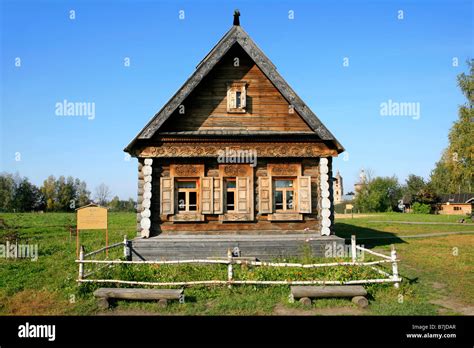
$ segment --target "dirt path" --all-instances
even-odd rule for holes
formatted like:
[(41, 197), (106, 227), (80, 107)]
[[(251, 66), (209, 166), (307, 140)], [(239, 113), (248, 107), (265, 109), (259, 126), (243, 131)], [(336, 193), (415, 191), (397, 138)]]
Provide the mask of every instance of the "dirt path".
[(468, 306), (465, 304), (460, 302), (455, 299), (450, 298), (444, 295), (442, 298), (430, 301), (430, 303), (434, 304), (443, 308), (438, 309), (439, 314), (446, 314), (451, 311), (464, 315), (474, 315), (474, 306)]
[(364, 310), (359, 308), (353, 307), (339, 307), (317, 308), (300, 309), (298, 308), (289, 308), (282, 304), (277, 304), (274, 309), (273, 315), (286, 316), (284, 315), (293, 316), (310, 316), (314, 315), (329, 316), (355, 315), (363, 315), (368, 313)]
[[(389, 239), (394, 239), (415, 238), (435, 237), (439, 237), (453, 235), (474, 234), (474, 230), (472, 231), (465, 231), (443, 232), (439, 232), (425, 233), (413, 235), (407, 235), (399, 234), (392, 236), (387, 236), (367, 237), (358, 237), (357, 240), (368, 240)], [(351, 238), (346, 238), (349, 239)]]
[[(437, 309), (439, 314), (447, 314), (450, 312), (454, 312), (463, 315), (474, 315), (474, 307), (461, 302), (454, 298), (450, 297), (446, 295), (442, 295), (439, 299), (431, 300), (430, 303), (434, 304), (442, 308)], [(446, 284), (438, 282), (433, 282), (432, 285), (433, 288), (436, 292), (441, 293), (445, 292)]]
[(377, 215), (375, 214), (353, 214), (355, 215), (349, 214), (342, 214), (336, 213), (335, 216), (336, 219), (344, 219), (359, 218), (372, 217)]

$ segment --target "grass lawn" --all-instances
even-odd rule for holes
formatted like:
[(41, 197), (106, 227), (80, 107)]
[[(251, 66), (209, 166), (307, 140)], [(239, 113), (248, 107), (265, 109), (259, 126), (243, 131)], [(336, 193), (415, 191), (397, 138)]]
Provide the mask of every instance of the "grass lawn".
[[(230, 289), (224, 286), (202, 287), (190, 287), (186, 289), (186, 304), (171, 303), (167, 308), (159, 308), (155, 303), (119, 301), (116, 308), (108, 311), (99, 310), (92, 295), (95, 285), (76, 285), (77, 266), (74, 262), (75, 256), (75, 240), (70, 238), (68, 226), (75, 224), (75, 215), (66, 213), (24, 214), (10, 214), (0, 214), (7, 227), (0, 230), (0, 244), (5, 244), (5, 234), (17, 233), (20, 243), (38, 244), (39, 257), (37, 261), (0, 258), (0, 315), (37, 315), (152, 314), (200, 315), (278, 315), (283, 314), (322, 315), (326, 314), (381, 315), (412, 315), (469, 314), (474, 308), (474, 234), (469, 234), (413, 238), (404, 237), (418, 234), (474, 231), (474, 223), (464, 225), (420, 224), (413, 225), (399, 224), (390, 221), (456, 222), (460, 217), (404, 214), (378, 214), (356, 219), (346, 218), (337, 220), (335, 226), (336, 234), (346, 238), (355, 233), (359, 243), (388, 253), (390, 244), (395, 244), (401, 261), (400, 272), (404, 279), (399, 290), (390, 285), (368, 285), (370, 307), (365, 310), (358, 309), (349, 300), (341, 299), (317, 300), (308, 310), (298, 303), (288, 304), (289, 286), (235, 286)], [(127, 279), (187, 279), (208, 278), (225, 279), (226, 266), (139, 266), (123, 267), (119, 266), (109, 271), (111, 276)], [(236, 275), (254, 279), (302, 279), (308, 277), (328, 277), (332, 279), (349, 279), (362, 271), (354, 269), (330, 269), (323, 273), (294, 270), (236, 270)], [(135, 213), (109, 213), (109, 244), (120, 242), (125, 234), (131, 239), (135, 236)], [(104, 245), (105, 231), (83, 231), (81, 235), (81, 242), (88, 252)], [(119, 257), (121, 250), (116, 249), (109, 257)]]

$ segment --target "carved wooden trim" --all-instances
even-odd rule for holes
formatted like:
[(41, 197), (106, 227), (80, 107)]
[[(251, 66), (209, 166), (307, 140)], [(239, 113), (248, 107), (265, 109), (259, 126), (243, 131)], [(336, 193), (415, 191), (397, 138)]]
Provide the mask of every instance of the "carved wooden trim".
[(170, 164), (170, 176), (175, 177), (201, 177), (205, 176), (204, 173), (205, 171), (204, 164)]
[(222, 177), (251, 177), (253, 174), (253, 170), (250, 164), (220, 164), (219, 167), (219, 176)]
[(302, 165), (300, 163), (288, 164), (277, 164), (271, 163), (267, 165), (268, 172), (268, 176), (301, 176)]
[(174, 222), (187, 222), (200, 221), (204, 221), (205, 219), (204, 215), (197, 213), (179, 213), (170, 217), (170, 220)]
[(303, 215), (299, 213), (274, 213), (268, 215), (268, 221), (302, 221), (303, 219)]
[(139, 149), (137, 155), (140, 157), (148, 158), (159, 157), (167, 158), (178, 157), (213, 157), (218, 158), (219, 152), (227, 147), (232, 150), (238, 150), (257, 151), (257, 157), (271, 157), (280, 158), (289, 157), (312, 158), (326, 156), (337, 156), (337, 150), (329, 149), (325, 144), (317, 143), (308, 144), (300, 143), (287, 143), (283, 144), (267, 143), (244, 144), (234, 145), (225, 144), (219, 145), (208, 143), (195, 144), (191, 143), (175, 144), (177, 143), (169, 144), (166, 143), (161, 146), (150, 146)]
[(253, 221), (253, 216), (252, 214), (244, 213), (225, 213), (221, 215), (219, 215), (219, 220), (224, 222), (227, 221), (244, 221), (249, 222)]

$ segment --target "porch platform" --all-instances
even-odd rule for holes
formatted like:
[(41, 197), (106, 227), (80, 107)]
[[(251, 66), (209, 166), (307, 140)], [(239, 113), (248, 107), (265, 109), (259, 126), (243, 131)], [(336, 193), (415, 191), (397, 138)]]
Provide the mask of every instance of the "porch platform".
[(135, 238), (132, 242), (132, 260), (166, 260), (189, 259), (226, 258), (228, 249), (239, 248), (241, 257), (254, 257), (260, 260), (271, 260), (281, 257), (288, 257), (303, 256), (309, 253), (316, 257), (325, 257), (326, 245), (336, 246), (344, 245), (344, 239), (334, 235), (328, 236), (323, 236), (312, 234), (285, 234), (261, 235), (163, 235), (148, 238)]

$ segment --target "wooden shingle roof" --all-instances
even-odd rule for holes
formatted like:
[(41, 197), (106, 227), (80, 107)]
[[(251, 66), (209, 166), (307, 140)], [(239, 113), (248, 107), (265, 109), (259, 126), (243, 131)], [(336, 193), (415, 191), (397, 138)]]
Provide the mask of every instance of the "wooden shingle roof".
[(472, 193), (463, 193), (459, 194), (447, 194), (443, 195), (440, 197), (440, 201), (444, 204), (449, 202), (451, 204), (465, 204), (474, 203), (474, 194)]
[[(230, 29), (207, 55), (197, 66), (195, 71), (187, 80), (184, 84), (163, 107), (147, 124), (124, 150), (131, 153), (137, 141), (150, 139), (156, 134), (164, 123), (192, 92), (228, 51), (232, 46), (236, 44), (240, 45), (284, 97), (294, 108), (314, 132), (313, 134), (321, 140), (334, 142), (339, 154), (345, 150), (333, 135), (287, 83), (277, 71), (275, 66), (242, 28), (240, 25), (233, 25)], [(290, 130), (284, 134), (294, 134)]]

